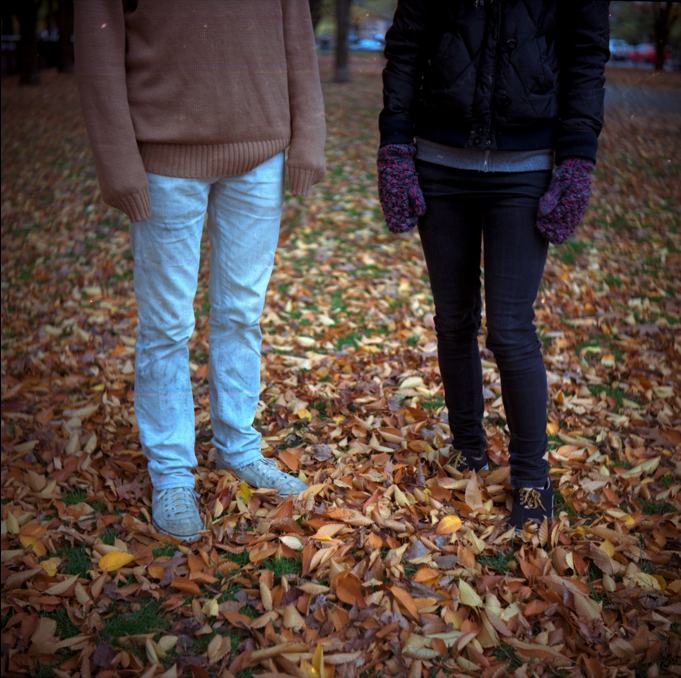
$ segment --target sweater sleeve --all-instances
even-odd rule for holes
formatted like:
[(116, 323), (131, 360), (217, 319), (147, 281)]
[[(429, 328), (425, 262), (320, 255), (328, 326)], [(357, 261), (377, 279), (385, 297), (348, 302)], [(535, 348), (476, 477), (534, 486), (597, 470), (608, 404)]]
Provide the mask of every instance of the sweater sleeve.
[(104, 202), (109, 206), (123, 210), (133, 223), (151, 217), (151, 210), (147, 178), (137, 145), (128, 103), (125, 64), (125, 26), (122, 0), (75, 0), (75, 59), (77, 79), (82, 109)]
[(598, 145), (598, 136), (603, 126), (604, 116), (604, 68), (609, 56), (609, 2), (602, 0), (570, 0), (570, 2), (558, 3), (559, 11), (558, 30), (556, 37), (560, 68), (559, 81), (560, 88), (559, 111), (560, 118), (556, 148), (556, 164), (560, 163), (569, 157), (584, 157), (595, 161)]
[(317, 62), (316, 48), (308, 0), (282, 0), (284, 39), (287, 65), (289, 101), (291, 120), (291, 140), (288, 156), (289, 189), (296, 195), (308, 195), (312, 186), (323, 179), (325, 172), (324, 146), (326, 132), (324, 107)]

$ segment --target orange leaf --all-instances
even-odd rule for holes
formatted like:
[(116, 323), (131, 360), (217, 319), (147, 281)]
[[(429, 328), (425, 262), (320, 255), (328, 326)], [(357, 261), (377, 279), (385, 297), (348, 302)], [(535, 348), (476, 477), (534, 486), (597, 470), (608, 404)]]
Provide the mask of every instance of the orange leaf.
[(156, 579), (162, 579), (165, 573), (165, 569), (160, 565), (156, 563), (153, 563), (148, 566), (147, 571), (150, 576)]
[(412, 596), (407, 592), (394, 584), (390, 589), (395, 597), (415, 620), (419, 620), (418, 608)]
[(482, 496), (475, 471), (473, 472), (466, 488), (465, 493), (465, 503), (472, 509), (482, 508), (483, 504)]
[(299, 459), (291, 452), (287, 450), (279, 450), (278, 455), (279, 459), (290, 469), (295, 472), (297, 472), (299, 468), (300, 464)]
[(419, 583), (438, 581), (440, 576), (438, 572), (430, 568), (422, 568), (417, 571), (413, 578), (413, 581)]
[(99, 562), (99, 569), (110, 572), (125, 566), (135, 559), (135, 555), (121, 551), (111, 551), (102, 557)]
[(186, 578), (176, 577), (171, 581), (171, 586), (177, 589), (193, 595), (200, 595), (201, 593), (199, 586), (193, 581)]
[(198, 555), (191, 553), (187, 556), (188, 560), (188, 565), (191, 573), (195, 573), (203, 571), (205, 565), (203, 559)]
[(455, 515), (447, 515), (437, 524), (436, 533), (439, 535), (445, 535), (452, 534), (459, 530), (462, 524), (461, 519)]
[(337, 583), (336, 590), (336, 594), (341, 601), (351, 605), (357, 604), (362, 609), (366, 607), (366, 603), (362, 591), (361, 585), (358, 578), (353, 573), (343, 573)]

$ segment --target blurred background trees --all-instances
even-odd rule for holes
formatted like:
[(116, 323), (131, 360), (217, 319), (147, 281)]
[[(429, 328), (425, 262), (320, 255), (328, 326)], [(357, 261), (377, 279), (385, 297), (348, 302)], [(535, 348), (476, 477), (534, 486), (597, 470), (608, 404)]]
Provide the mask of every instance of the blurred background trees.
[(648, 43), (655, 45), (655, 57), (654, 66), (657, 71), (662, 70), (664, 63), (670, 52), (678, 57), (678, 52), (681, 45), (681, 15), (679, 2), (619, 2), (611, 2), (611, 37), (624, 40), (632, 46)]
[(39, 83), (39, 71), (55, 67), (61, 72), (72, 72), (74, 67), (73, 36), (74, 6), (72, 0), (3, 0), (0, 14), (2, 37), (2, 74), (19, 74), (21, 84), (31, 85)]
[[(73, 72), (73, 0), (3, 0), (0, 14), (2, 22), (2, 74), (20, 74), (21, 84), (35, 84), (39, 78), (39, 71), (55, 67), (61, 72)], [(335, 51), (334, 79), (338, 82), (348, 82), (351, 78), (351, 54), (355, 51), (379, 51), (383, 49), (385, 33), (391, 23), (398, 0), (308, 0), (320, 52)], [(681, 62), (681, 2), (613, 1), (611, 5), (611, 37), (625, 42), (630, 51), (624, 57), (635, 63), (653, 62), (656, 70), (662, 69), (666, 59), (670, 56), (677, 68)], [(646, 44), (648, 48), (645, 58), (641, 56)], [(654, 58), (649, 58), (650, 50), (654, 50)]]

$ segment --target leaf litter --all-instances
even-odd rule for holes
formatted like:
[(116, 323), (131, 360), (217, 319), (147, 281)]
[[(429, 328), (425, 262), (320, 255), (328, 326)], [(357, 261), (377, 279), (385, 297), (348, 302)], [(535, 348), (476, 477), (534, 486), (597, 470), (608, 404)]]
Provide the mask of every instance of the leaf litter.
[(150, 488), (134, 413), (134, 350), (136, 314), (126, 220), (102, 205), (72, 78), (47, 73), (40, 88), (21, 88), (8, 79), (2, 89), (2, 673), (8, 676), (285, 676), (308, 677), (581, 676), (588, 678), (681, 675), (681, 542), (679, 519), (681, 479), (679, 163), (680, 125), (670, 114), (608, 109), (590, 209), (574, 240), (550, 253), (536, 311), (549, 379), (549, 460), (556, 489), (552, 522), (515, 537), (504, 525), (508, 510), (507, 430), (494, 357), (482, 347), (490, 471), (463, 476), (449, 466), (448, 428), (436, 358), (431, 296), (417, 234), (395, 237), (384, 229), (375, 189), (376, 118), (381, 104), (379, 58), (357, 58), (353, 85), (331, 85), (324, 60), (328, 176), (309, 199), (287, 198), (278, 253), (262, 321), (264, 340), (261, 396), (256, 425), (263, 434), (263, 452), (310, 485), (297, 501), (250, 488), (215, 466), (208, 412), (208, 236), (204, 240), (190, 364), (195, 394), (197, 481), (207, 531), (191, 548), (155, 532), (150, 522)]

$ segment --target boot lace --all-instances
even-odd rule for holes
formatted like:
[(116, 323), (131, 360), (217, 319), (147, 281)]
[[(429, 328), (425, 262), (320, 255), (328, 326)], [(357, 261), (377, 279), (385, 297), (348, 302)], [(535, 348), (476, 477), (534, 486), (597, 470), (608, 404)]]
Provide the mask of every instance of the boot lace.
[(530, 489), (520, 489), (520, 503), (530, 509), (544, 508), (539, 490), (532, 488)]
[(460, 464), (461, 464), (464, 459), (463, 457), (463, 453), (459, 450), (454, 450), (455, 453), (454, 457), (450, 460), (449, 464), (456, 470), (459, 465)]

